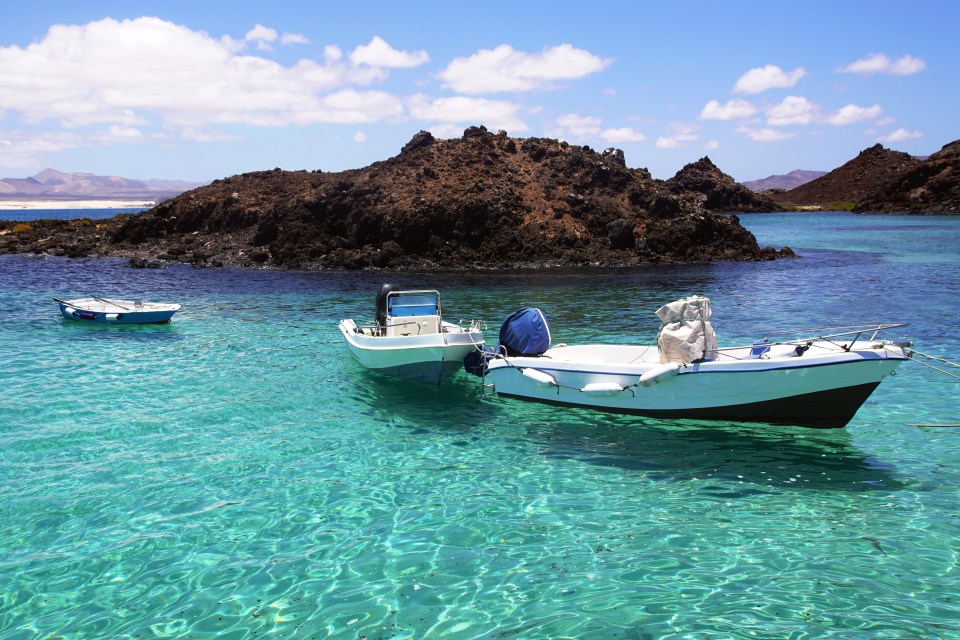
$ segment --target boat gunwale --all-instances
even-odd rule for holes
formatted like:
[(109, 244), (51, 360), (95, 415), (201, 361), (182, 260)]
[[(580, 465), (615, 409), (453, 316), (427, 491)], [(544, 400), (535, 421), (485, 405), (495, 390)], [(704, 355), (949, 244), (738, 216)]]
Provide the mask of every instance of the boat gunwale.
[[(906, 355), (897, 355), (836, 359), (836, 355), (829, 356), (812, 356), (803, 361), (798, 357), (787, 357), (766, 359), (740, 360), (732, 362), (705, 362), (682, 365), (677, 375), (684, 376), (699, 374), (752, 374), (776, 371), (798, 370), (858, 364), (889, 360), (907, 360)], [(619, 365), (599, 362), (588, 364), (606, 365), (602, 368), (572, 368), (539, 363), (552, 363), (584, 366), (582, 362), (559, 360), (540, 357), (502, 357), (491, 360), (488, 366), (488, 375), (497, 370), (507, 368), (524, 369), (531, 368), (546, 372), (554, 372), (572, 374), (622, 376), (633, 376), (640, 375), (661, 365), (661, 363), (651, 363)], [(830, 361), (822, 361), (828, 357)]]
[(181, 309), (181, 305), (174, 303), (161, 303), (145, 301), (141, 301), (141, 306), (136, 307), (136, 300), (126, 300), (104, 299), (91, 296), (70, 300), (55, 298), (52, 299), (60, 305), (61, 311), (65, 307), (71, 307), (78, 310), (101, 314), (115, 313), (130, 314), (138, 314), (174, 311), (175, 312)]

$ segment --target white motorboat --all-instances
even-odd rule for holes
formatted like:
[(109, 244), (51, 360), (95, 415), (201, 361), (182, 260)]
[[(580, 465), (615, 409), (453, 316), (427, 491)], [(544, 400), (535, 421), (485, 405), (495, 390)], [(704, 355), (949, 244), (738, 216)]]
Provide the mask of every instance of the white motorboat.
[(169, 322), (174, 314), (182, 307), (178, 304), (147, 302), (140, 300), (117, 300), (92, 296), (71, 300), (52, 299), (59, 304), (60, 314), (65, 318), (90, 322), (124, 324), (163, 324)]
[[(713, 330), (709, 300), (698, 296), (666, 305), (656, 312), (664, 322), (656, 346), (613, 345), (549, 346), (549, 330), (540, 333), (505, 323), (500, 332), (500, 348), (484, 351), (484, 365), (476, 371), (500, 396), (653, 417), (740, 421), (823, 427), (844, 427), (879, 384), (910, 356), (909, 344), (898, 345), (877, 338), (878, 333), (904, 324), (879, 324), (773, 333), (747, 347), (718, 348)], [(528, 318), (538, 313), (545, 328), (547, 323), (538, 309), (526, 309)]]
[(474, 320), (465, 325), (443, 321), (439, 293), (434, 290), (393, 291), (390, 285), (383, 285), (377, 297), (375, 323), (367, 325), (357, 325), (353, 319), (340, 320), (339, 327), (349, 351), (359, 363), (371, 370), (433, 386), (438, 386), (461, 368), (468, 353), (483, 349), (482, 322)]

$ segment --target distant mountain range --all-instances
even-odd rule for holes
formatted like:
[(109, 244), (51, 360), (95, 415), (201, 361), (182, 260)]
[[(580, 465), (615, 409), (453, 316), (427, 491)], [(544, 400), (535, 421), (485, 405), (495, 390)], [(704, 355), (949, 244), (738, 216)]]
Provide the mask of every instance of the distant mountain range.
[(0, 178), (0, 198), (24, 200), (46, 200), (134, 199), (155, 200), (163, 200), (208, 183), (156, 179), (146, 180), (134, 180), (113, 176), (100, 176), (88, 173), (67, 173), (48, 168), (29, 178)]
[(767, 178), (743, 182), (742, 184), (753, 191), (758, 192), (767, 191), (775, 189), (791, 190), (827, 174), (825, 171), (795, 170), (785, 175), (772, 175)]

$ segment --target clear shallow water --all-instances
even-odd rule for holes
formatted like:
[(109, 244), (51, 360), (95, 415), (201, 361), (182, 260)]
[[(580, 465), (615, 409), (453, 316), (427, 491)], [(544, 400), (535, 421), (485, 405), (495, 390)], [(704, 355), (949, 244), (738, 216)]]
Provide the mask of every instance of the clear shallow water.
[[(772, 263), (487, 274), (286, 273), (259, 271), (127, 268), (123, 261), (0, 256), (0, 489), (0, 638), (258, 638), (951, 638), (960, 637), (960, 428), (917, 428), (912, 423), (960, 423), (957, 383), (911, 362), (883, 384), (844, 431), (704, 422), (647, 420), (480, 397), (477, 379), (463, 375), (439, 393), (369, 374), (347, 357), (335, 324), (343, 317), (370, 318), (380, 282), (441, 289), (447, 319), (483, 317), (494, 335), (501, 319), (518, 307), (534, 303), (547, 311), (556, 342), (653, 340), (658, 327), (654, 309), (675, 297), (699, 293), (712, 297), (720, 342), (749, 341), (773, 327), (909, 320), (903, 334), (920, 350), (958, 360), (955, 313), (960, 294), (960, 218), (774, 214), (741, 217), (762, 244), (790, 245), (802, 258)], [(133, 295), (185, 305), (170, 326), (97, 326), (60, 320), (50, 296)]]
[(22, 221), (26, 222), (45, 219), (52, 220), (69, 220), (85, 218), (92, 219), (102, 219), (111, 218), (122, 213), (139, 213), (145, 211), (145, 207), (127, 208), (85, 209), (4, 209), (0, 206), (0, 220), (11, 221)]

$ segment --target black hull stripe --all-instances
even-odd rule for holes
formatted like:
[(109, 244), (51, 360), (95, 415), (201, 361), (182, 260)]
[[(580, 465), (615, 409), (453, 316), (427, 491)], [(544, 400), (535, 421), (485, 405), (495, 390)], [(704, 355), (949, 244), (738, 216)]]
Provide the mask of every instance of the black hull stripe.
[(851, 420), (858, 410), (880, 383), (876, 382), (866, 384), (759, 402), (716, 407), (668, 410), (612, 408), (565, 402), (497, 392), (501, 396), (562, 406), (583, 408), (612, 413), (669, 419), (691, 419), (751, 422), (824, 428), (842, 428)]

